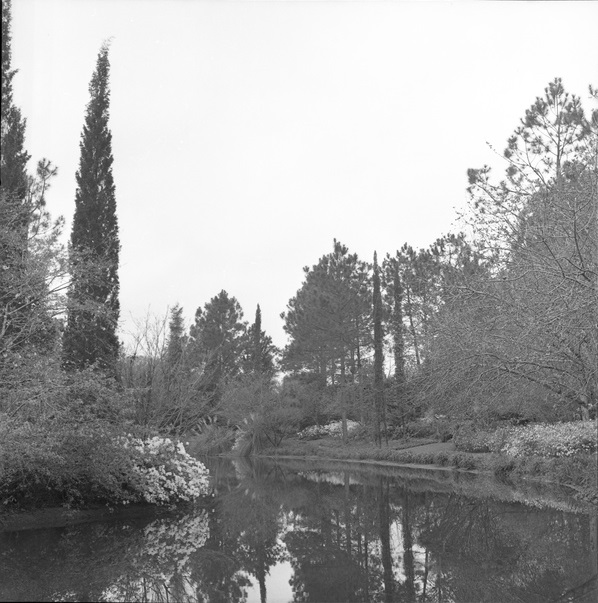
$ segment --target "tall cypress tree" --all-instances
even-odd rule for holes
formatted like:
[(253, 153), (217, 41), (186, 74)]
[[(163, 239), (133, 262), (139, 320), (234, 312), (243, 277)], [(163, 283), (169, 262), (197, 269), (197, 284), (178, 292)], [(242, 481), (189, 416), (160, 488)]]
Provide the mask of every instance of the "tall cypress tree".
[(257, 373), (261, 372), (262, 366), (261, 333), (262, 335), (261, 326), (261, 310), (258, 303), (256, 311), (255, 320), (253, 327), (252, 339), (253, 349), (253, 357), (254, 371)]
[[(30, 303), (25, 291), (26, 287), (25, 269), (30, 218), (30, 204), (28, 200), (28, 185), (27, 164), (30, 157), (24, 148), (26, 120), (22, 117), (20, 109), (14, 105), (12, 81), (17, 71), (12, 68), (11, 43), (11, 1), (2, 1), (1, 78), (1, 105), (0, 122), (1, 126), (0, 147), (0, 255), (1, 259), (0, 274), (0, 340), (3, 344), (0, 348), (4, 353), (8, 349), (21, 346), (30, 334), (27, 329)], [(3, 353), (0, 357), (0, 364), (4, 357)]]
[(11, 1), (2, 1), (2, 33), (1, 58), (2, 62), (1, 81), (1, 136), (0, 140), (1, 150), (1, 189), (3, 201), (18, 205), (23, 205), (26, 197), (28, 179), (26, 170), (26, 166), (30, 156), (24, 149), (24, 141), (26, 121), (21, 115), (20, 109), (14, 105), (12, 83), (16, 70), (12, 69), (11, 37)]
[(375, 437), (377, 445), (381, 447), (380, 419), (383, 419), (386, 434), (386, 422), (384, 402), (383, 348), (382, 305), (380, 277), (376, 251), (374, 253), (373, 280), (373, 311), (374, 333), (374, 394), (375, 416)]
[(120, 247), (116, 211), (115, 189), (112, 172), (113, 159), (111, 145), (112, 136), (108, 126), (110, 93), (108, 83), (109, 73), (108, 44), (104, 43), (100, 50), (89, 88), (91, 98), (88, 104), (80, 145), (80, 166), (76, 175), (77, 185), (71, 243), (72, 280), (68, 295), (67, 324), (63, 341), (63, 361), (66, 368), (80, 369), (93, 365), (110, 372), (114, 367), (118, 351), (117, 326), (119, 315), (119, 287), (118, 268)]
[(247, 332), (246, 350), (244, 355), (243, 364), (243, 372), (246, 374), (262, 375), (271, 378), (276, 373), (275, 364), (275, 358), (278, 353), (277, 349), (272, 342), (272, 338), (265, 333), (262, 329), (261, 309), (258, 303), (256, 310), (255, 321), (249, 328)]

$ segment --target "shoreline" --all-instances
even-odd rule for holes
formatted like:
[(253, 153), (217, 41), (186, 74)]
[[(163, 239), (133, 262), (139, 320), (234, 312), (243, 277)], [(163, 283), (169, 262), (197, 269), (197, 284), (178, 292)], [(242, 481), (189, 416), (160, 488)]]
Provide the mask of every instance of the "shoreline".
[(91, 505), (87, 507), (72, 509), (65, 507), (43, 507), (35, 509), (6, 511), (0, 514), (0, 534), (4, 533), (38, 529), (62, 528), (64, 527), (107, 520), (127, 520), (166, 515), (176, 513), (179, 507), (162, 507), (150, 505), (137, 504), (124, 506), (114, 507)]
[[(560, 474), (550, 470), (559, 463), (563, 464), (576, 458), (558, 459), (545, 459), (525, 458), (516, 463), (508, 457), (487, 453), (474, 453), (458, 451), (452, 443), (412, 442), (411, 446), (404, 446), (405, 442), (401, 442), (399, 447), (379, 448), (361, 444), (339, 446), (337, 442), (312, 440), (308, 441), (293, 441), (279, 450), (267, 449), (250, 457), (258, 459), (301, 461), (404, 469), (449, 474), (467, 474), (499, 480), (504, 477), (509, 481), (565, 488), (577, 502), (595, 504), (596, 486), (583, 483), (570, 483), (557, 479)], [(47, 528), (60, 528), (85, 523), (117, 519), (131, 519), (172, 514), (180, 509), (182, 505), (162, 506), (138, 503), (128, 506), (91, 505), (75, 509), (64, 507), (44, 507), (20, 510), (5, 510), (0, 513), (0, 533)], [(232, 459), (240, 457), (231, 453), (203, 454), (198, 451), (195, 456), (215, 456)], [(540, 463), (545, 472), (539, 473), (530, 470)]]
[[(328, 440), (316, 440), (306, 441), (294, 440), (281, 446), (280, 450), (267, 449), (256, 457), (287, 458), (366, 464), (390, 467), (409, 467), (426, 470), (456, 472), (483, 475), (499, 479), (504, 478), (517, 481), (522, 480), (532, 483), (563, 487), (570, 491), (572, 496), (586, 502), (596, 503), (598, 499), (596, 464), (598, 454), (584, 456), (558, 457), (545, 458), (539, 457), (528, 457), (514, 458), (493, 453), (466, 452), (457, 450), (453, 442), (426, 444), (414, 442), (412, 446), (404, 447), (401, 442), (399, 448), (385, 447), (381, 448), (357, 443), (341, 446)], [(576, 468), (576, 472), (571, 476), (569, 469), (580, 463), (585, 464), (583, 469)]]

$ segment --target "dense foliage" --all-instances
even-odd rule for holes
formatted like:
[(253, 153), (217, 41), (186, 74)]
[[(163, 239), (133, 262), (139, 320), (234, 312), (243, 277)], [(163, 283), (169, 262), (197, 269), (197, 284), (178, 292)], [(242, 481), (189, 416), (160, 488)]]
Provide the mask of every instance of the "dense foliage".
[(0, 497), (6, 506), (43, 506), (49, 503), (75, 505), (95, 503), (126, 504), (137, 502), (164, 504), (193, 500), (209, 493), (206, 469), (202, 464), (188, 455), (181, 443), (176, 444), (168, 439), (157, 437), (142, 439), (124, 435), (119, 428), (100, 420), (74, 421), (62, 416), (59, 421), (53, 420), (35, 423), (17, 421), (4, 417), (0, 426)]

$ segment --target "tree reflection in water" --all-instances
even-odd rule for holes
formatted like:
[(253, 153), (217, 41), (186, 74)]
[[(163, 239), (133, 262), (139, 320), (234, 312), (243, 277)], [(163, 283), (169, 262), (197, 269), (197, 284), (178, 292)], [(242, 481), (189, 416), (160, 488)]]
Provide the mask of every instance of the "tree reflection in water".
[[(0, 600), (208, 601), (218, 603), (277, 600), (287, 595), (294, 601), (400, 601), (408, 603), (531, 601), (594, 601), (596, 596), (596, 517), (586, 513), (546, 509), (474, 495), (476, 482), (460, 484), (371, 470), (317, 472), (304, 463), (277, 464), (242, 460), (211, 462), (216, 495), (208, 508), (193, 507), (156, 518), (93, 523), (59, 529), (0, 533)], [(273, 567), (288, 570), (285, 590), (272, 576)]]

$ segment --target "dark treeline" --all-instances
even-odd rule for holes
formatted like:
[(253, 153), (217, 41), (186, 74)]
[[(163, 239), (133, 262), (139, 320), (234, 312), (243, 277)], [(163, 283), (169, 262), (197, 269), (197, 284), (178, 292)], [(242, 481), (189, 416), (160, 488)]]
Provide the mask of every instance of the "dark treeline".
[(201, 432), (216, 449), (229, 447), (236, 436), (236, 449), (245, 453), (279, 443), (286, 435), (310, 425), (341, 419), (346, 440), (348, 419), (359, 421), (380, 446), (388, 437), (407, 433), (420, 417), (443, 416), (454, 427), (469, 423), (484, 425), (507, 418), (523, 421), (555, 421), (595, 417), (598, 394), (598, 261), (597, 202), (598, 110), (586, 118), (579, 98), (566, 92), (560, 79), (552, 81), (526, 112), (503, 153), (507, 168), (503, 178), (494, 180), (488, 167), (468, 170), (470, 203), (462, 218), (462, 232), (445, 234), (421, 250), (398, 240), (397, 250), (382, 257), (360, 258), (337, 239), (314, 266), (304, 268), (304, 280), (281, 316), (289, 343), (279, 351), (263, 329), (260, 305), (249, 323), (235, 297), (223, 290), (196, 310), (193, 324), (187, 330), (182, 308), (175, 305), (164, 319), (148, 317), (138, 330), (134, 346), (126, 350), (118, 343), (119, 293), (118, 264), (120, 247), (109, 121), (109, 47), (102, 45), (89, 87), (90, 96), (81, 138), (75, 214), (69, 249), (61, 245), (62, 220), (52, 222), (45, 208), (46, 193), (56, 170), (48, 160), (39, 161), (34, 177), (27, 172), (28, 154), (24, 147), (25, 120), (13, 102), (9, 1), (2, 4), (2, 129), (0, 239), (0, 414), (11, 420), (39, 422), (84, 416), (123, 426), (174, 433)]

